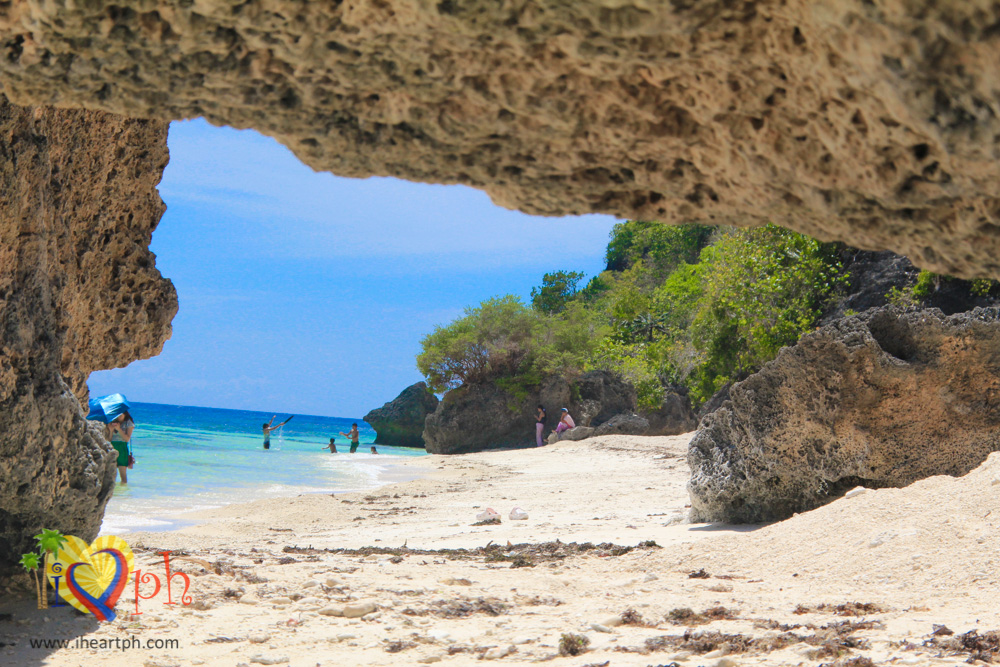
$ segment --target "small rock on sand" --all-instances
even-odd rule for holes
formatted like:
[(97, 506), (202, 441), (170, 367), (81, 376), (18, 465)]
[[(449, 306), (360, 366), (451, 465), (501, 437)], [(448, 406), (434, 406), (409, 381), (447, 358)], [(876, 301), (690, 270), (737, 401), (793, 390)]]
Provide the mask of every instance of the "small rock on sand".
[(605, 633), (611, 633), (612, 629), (605, 625), (596, 623), (592, 623), (589, 627), (595, 631)]
[(270, 634), (253, 634), (248, 638), (251, 643), (256, 643), (258, 644), (267, 642), (270, 638)]
[(468, 579), (462, 578), (446, 578), (439, 581), (444, 585), (459, 586), (471, 586), (472, 582)]
[(341, 583), (339, 580), (333, 577), (328, 577), (325, 581), (325, 585), (332, 588), (340, 585)]
[(615, 616), (609, 617), (598, 623), (600, 625), (610, 628), (617, 627), (623, 624), (622, 618), (619, 614)]
[(273, 665), (289, 663), (289, 658), (285, 656), (274, 657), (261, 655), (255, 655), (250, 657), (250, 662), (253, 663), (265, 665)]
[(376, 611), (377, 605), (372, 601), (355, 603), (342, 606), (338, 605), (331, 605), (318, 610), (319, 615), (352, 618), (360, 618)]
[(844, 498), (852, 498), (860, 495), (867, 492), (867, 488), (859, 486), (852, 489), (845, 494)]
[(518, 649), (512, 645), (505, 647), (498, 647), (488, 650), (483, 656), (485, 660), (494, 660), (503, 658), (513, 653)]

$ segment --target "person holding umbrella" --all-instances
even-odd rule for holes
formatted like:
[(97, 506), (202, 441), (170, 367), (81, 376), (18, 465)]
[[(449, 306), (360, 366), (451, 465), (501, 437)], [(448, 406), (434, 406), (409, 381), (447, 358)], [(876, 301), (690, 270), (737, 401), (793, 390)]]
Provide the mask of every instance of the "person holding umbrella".
[(117, 466), (119, 475), (123, 484), (127, 484), (127, 471), (130, 461), (130, 448), (129, 444), (134, 427), (134, 421), (126, 410), (108, 424), (111, 443), (117, 453)]
[(125, 396), (119, 393), (89, 400), (87, 419), (101, 422), (107, 425), (105, 434), (110, 440), (117, 454), (117, 467), (119, 475), (123, 484), (127, 484), (127, 470), (130, 466), (132, 459), (130, 449), (130, 442), (134, 427), (134, 423), (129, 412), (130, 406)]

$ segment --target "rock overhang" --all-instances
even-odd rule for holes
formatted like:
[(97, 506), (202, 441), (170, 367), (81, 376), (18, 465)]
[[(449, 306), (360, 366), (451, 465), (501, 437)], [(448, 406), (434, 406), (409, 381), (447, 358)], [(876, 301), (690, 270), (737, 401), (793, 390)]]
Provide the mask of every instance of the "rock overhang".
[(287, 0), (156, 0), (14, 3), (0, 7), (0, 86), (17, 103), (91, 108), (139, 118), (179, 119), (203, 116), (213, 123), (255, 129), (279, 139), (309, 166), (346, 176), (389, 175), (422, 182), (462, 183), (486, 190), (497, 204), (535, 214), (609, 213), (620, 217), (748, 225), (771, 221), (823, 239), (906, 254), (922, 267), (962, 277), (1000, 276), (1000, 199), (997, 195), (1000, 86), (992, 72), (1000, 54), (996, 9), (984, 2), (857, 3), (844, 0), (700, 3), (614, 0), (489, 2), (472, 0), (304, 3)]

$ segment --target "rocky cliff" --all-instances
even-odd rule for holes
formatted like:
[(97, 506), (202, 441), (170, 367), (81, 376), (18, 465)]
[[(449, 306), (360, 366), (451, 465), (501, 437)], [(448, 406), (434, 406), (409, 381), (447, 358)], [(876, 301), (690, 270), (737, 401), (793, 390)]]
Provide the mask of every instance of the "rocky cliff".
[(990, 452), (1000, 449), (1000, 308), (979, 309), (948, 317), (935, 308), (908, 312), (885, 307), (835, 322), (803, 337), (795, 346), (785, 348), (759, 372), (730, 388), (730, 401), (704, 419), (690, 446), (692, 516), (695, 520), (739, 523), (779, 520), (831, 501), (853, 487), (900, 487), (930, 475), (964, 475), (982, 462)]
[(167, 162), (166, 122), (130, 120), (100, 112), (14, 106), (0, 95), (0, 571), (33, 546), (32, 536), (45, 526), (90, 539), (96, 536), (114, 480), (114, 453), (95, 426), (84, 421), (88, 375), (92, 370), (116, 367), (158, 353), (168, 336), (177, 305), (173, 286), (159, 275), (148, 247), (152, 232), (165, 209), (155, 187)]
[(629, 413), (635, 408), (636, 394), (633, 387), (616, 376), (603, 371), (592, 371), (573, 379), (551, 377), (535, 391), (518, 396), (493, 384), (464, 385), (447, 393), (435, 411), (427, 417), (423, 437), (428, 452), (436, 454), (458, 454), (514, 446), (535, 446), (536, 406), (540, 404), (546, 407), (547, 417), (544, 433), (546, 437), (558, 424), (561, 408), (567, 407), (578, 426), (597, 426), (622, 413)]
[(769, 220), (819, 238), (844, 240), (857, 247), (894, 250), (939, 273), (968, 277), (1000, 274), (1000, 107), (993, 72), (1000, 56), (995, 2), (943, 0), (883, 3), (848, 0), (770, 0), (731, 2), (405, 0), (324, 2), (188, 0), (19, 2), (0, 4), (0, 85), (14, 101), (100, 109), (130, 116), (169, 119), (203, 116), (216, 123), (255, 128), (284, 142), (308, 165), (346, 176), (393, 175), (417, 181), (466, 184), (486, 190), (498, 204), (540, 214), (603, 212), (623, 217), (748, 225)]
[(406, 388), (397, 397), (380, 408), (371, 411), (363, 418), (376, 432), (375, 443), (393, 446), (414, 447), (424, 447), (423, 432), (427, 415), (434, 412), (439, 402), (437, 398), (428, 388), (425, 382), (421, 381)]

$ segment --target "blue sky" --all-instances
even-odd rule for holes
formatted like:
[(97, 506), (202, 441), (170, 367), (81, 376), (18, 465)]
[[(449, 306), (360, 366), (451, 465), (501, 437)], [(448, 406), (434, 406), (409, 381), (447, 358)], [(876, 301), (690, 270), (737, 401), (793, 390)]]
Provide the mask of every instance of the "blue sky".
[(604, 250), (614, 219), (605, 215), (545, 219), (499, 208), (483, 193), (467, 187), (418, 184), (387, 178), (349, 179), (312, 171), (276, 141), (255, 132), (218, 128), (198, 120), (172, 123), (168, 141), (171, 157), (158, 190), (168, 207), (152, 240), (158, 268), (178, 289), (180, 310), (173, 322), (173, 335), (157, 358), (134, 362), (126, 368), (93, 373), (88, 384), (93, 396), (121, 392), (138, 401), (358, 418), (421, 378), (414, 361), (423, 335), (460, 315), (464, 307), (503, 293), (527, 297), (546, 271), (581, 270), (589, 277), (602, 270)]

